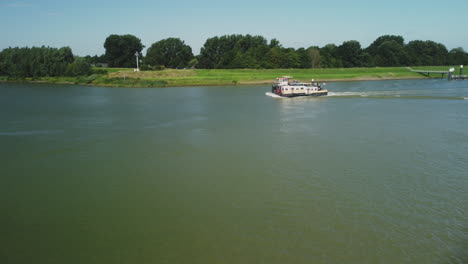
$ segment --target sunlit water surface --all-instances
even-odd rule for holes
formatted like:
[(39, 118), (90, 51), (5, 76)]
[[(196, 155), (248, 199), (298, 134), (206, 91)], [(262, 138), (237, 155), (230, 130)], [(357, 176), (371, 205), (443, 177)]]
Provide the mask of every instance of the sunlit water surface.
[(0, 83), (0, 263), (13, 263), (288, 263), (468, 263), (468, 99), (468, 81), (413, 80), (407, 81), (355, 82), (330, 83), (326, 86), (331, 92), (329, 97), (284, 99), (265, 96), (270, 86), (247, 86), (135, 89)]

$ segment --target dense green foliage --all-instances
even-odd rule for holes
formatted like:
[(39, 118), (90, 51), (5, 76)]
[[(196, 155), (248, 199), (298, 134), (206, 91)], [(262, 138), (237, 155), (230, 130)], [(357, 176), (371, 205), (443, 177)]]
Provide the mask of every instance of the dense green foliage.
[(32, 78), (45, 77), (68, 76), (88, 75), (90, 71), (90, 65), (84, 58), (75, 58), (70, 47), (64, 47), (59, 49), (47, 47), (35, 47), (29, 48), (25, 47), (23, 48), (7, 48), (0, 52), (0, 76), (7, 76), (13, 78), (24, 78), (28, 77)]
[(215, 69), (250, 68), (311, 68), (311, 63), (307, 50), (303, 49), (283, 48), (276, 39), (271, 40), (269, 44), (263, 36), (239, 35), (225, 35), (227, 36), (214, 37), (207, 40), (201, 50), (198, 60), (198, 68)]
[(77, 57), (74, 62), (68, 65), (67, 68), (66, 75), (69, 76), (78, 76), (87, 75), (91, 73), (91, 67), (89, 62), (84, 58)]
[(344, 68), (362, 67), (365, 62), (363, 59), (363, 54), (360, 43), (358, 41), (352, 40), (350, 41), (345, 41), (341, 46), (337, 47), (337, 54), (338, 58), (342, 61)]
[(166, 67), (173, 68), (183, 68), (188, 66), (190, 61), (194, 58), (191, 47), (187, 45), (181, 40), (178, 38), (168, 38), (152, 44), (150, 48), (148, 48), (144, 62), (150, 65), (162, 65)]
[(198, 68), (215, 69), (246, 68), (320, 68), (385, 67), (431, 65), (443, 65), (468, 64), (468, 55), (463, 49), (459, 48), (450, 51), (442, 44), (431, 41), (414, 40), (405, 45), (403, 36), (386, 35), (379, 37), (367, 48), (362, 48), (360, 43), (356, 40), (346, 41), (339, 46), (328, 44), (321, 48), (313, 46), (306, 49), (302, 48), (296, 49), (282, 47), (278, 40), (274, 39), (268, 44), (266, 39), (260, 36), (242, 35), (227, 35), (211, 38), (206, 41), (198, 57)]
[(372, 56), (374, 56), (378, 55), (378, 50), (381, 45), (385, 42), (392, 42), (392, 41), (401, 46), (404, 46), (404, 38), (400, 36), (389, 35), (385, 35), (379, 37), (364, 50)]
[(448, 52), (445, 46), (442, 44), (431, 41), (426, 41), (416, 40), (408, 43), (406, 47), (408, 54), (408, 60), (410, 65), (420, 66), (421, 65), (432, 65), (436, 66), (441, 65), (445, 65), (447, 62), (447, 58)]
[(84, 57), (89, 63), (93, 65), (102, 64), (106, 64), (107, 62), (107, 60), (105, 54), (104, 54), (100, 56), (96, 55), (94, 56), (90, 56), (90, 55)]
[(462, 49), (464, 48), (455, 48), (450, 51), (447, 56), (448, 64), (453, 65), (464, 65), (468, 64), (468, 53), (467, 53)]
[(132, 35), (115, 35), (113, 34), (106, 38), (104, 45), (105, 50), (106, 48), (105, 56), (108, 63), (110, 67), (125, 67), (127, 68), (136, 67), (136, 60), (135, 53), (138, 52), (141, 54), (141, 52), (144, 47), (140, 39)]
[[(155, 43), (149, 48), (141, 66), (143, 72), (157, 71), (166, 73), (165, 68), (177, 68), (194, 67), (200, 69), (307, 69), (342, 68), (424, 66), (468, 65), (468, 53), (461, 48), (456, 48), (449, 51), (443, 44), (432, 41), (413, 40), (406, 44), (402, 36), (385, 35), (378, 38), (365, 49), (357, 40), (345, 41), (341, 45), (329, 44), (322, 47), (314, 46), (296, 49), (283, 47), (277, 39), (267, 41), (263, 36), (240, 35), (225, 35), (207, 39), (198, 56), (193, 56), (191, 48), (178, 38), (168, 38)], [(69, 47), (58, 48), (42, 47), (8, 48), (0, 51), (0, 80), (29, 78), (36, 79), (62, 79), (68, 82), (74, 77), (80, 76), (78, 83), (99, 83), (113, 73), (124, 70), (115, 68), (91, 69), (90, 65), (107, 64), (111, 67), (119, 67), (132, 68), (136, 67), (135, 52), (141, 52), (144, 47), (140, 39), (132, 35), (110, 35), (105, 42), (106, 54), (98, 56), (75, 57)], [(223, 83), (242, 83), (245, 79), (237, 79), (228, 74)], [(208, 84), (219, 82), (222, 77), (201, 81)], [(191, 80), (192, 75), (184, 77), (187, 82), (193, 81), (197, 84), (197, 79)], [(180, 80), (175, 81), (169, 78), (168, 82), (178, 86)], [(371, 78), (386, 78), (391, 76), (377, 75)], [(395, 75), (403, 78), (415, 76)], [(335, 78), (328, 74), (326, 78)], [(343, 79), (340, 74), (336, 79)], [(355, 76), (351, 78), (362, 78)]]

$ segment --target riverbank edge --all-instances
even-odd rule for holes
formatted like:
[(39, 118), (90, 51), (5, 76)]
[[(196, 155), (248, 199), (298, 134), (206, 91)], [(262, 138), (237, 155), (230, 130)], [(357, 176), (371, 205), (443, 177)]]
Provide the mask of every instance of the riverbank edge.
[[(272, 84), (276, 83), (272, 80), (248, 81), (240, 81), (236, 83), (216, 82), (199, 82), (191, 84), (173, 84), (169, 83), (165, 85), (161, 86), (156, 86), (140, 85), (137, 80), (128, 85), (115, 84), (89, 83), (82, 83), (77, 81), (61, 80), (60, 79), (51, 81), (52, 80), (36, 80), (19, 79), (15, 80), (0, 80), (0, 83), (26, 83), (49, 84), (72, 85), (90, 86), (112, 88), (159, 88), (182, 87), (190, 87), (213, 86), (223, 86), (227, 85), (232, 86), (264, 85)], [(397, 77), (368, 77), (346, 78), (329, 78), (319, 79), (315, 82), (346, 82), (369, 81), (403, 80), (426, 79), (439, 79), (441, 78), (421, 76), (415, 77), (417, 76)], [(146, 79), (142, 79), (143, 82)]]

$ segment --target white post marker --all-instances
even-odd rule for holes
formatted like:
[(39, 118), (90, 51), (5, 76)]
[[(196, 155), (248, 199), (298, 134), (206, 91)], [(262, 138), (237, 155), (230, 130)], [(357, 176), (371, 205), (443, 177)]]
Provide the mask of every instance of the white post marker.
[(137, 50), (135, 53), (136, 59), (137, 67), (136, 71), (139, 71), (139, 53)]

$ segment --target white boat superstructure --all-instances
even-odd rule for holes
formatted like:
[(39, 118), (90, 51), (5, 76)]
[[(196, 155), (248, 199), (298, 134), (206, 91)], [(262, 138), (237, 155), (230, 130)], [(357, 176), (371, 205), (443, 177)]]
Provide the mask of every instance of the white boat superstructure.
[(318, 96), (327, 95), (328, 91), (321, 88), (321, 84), (311, 82), (309, 83), (294, 81), (290, 81), (292, 77), (286, 76), (282, 76), (284, 77), (277, 78), (277, 84), (272, 86), (272, 93), (285, 97), (309, 96)]

